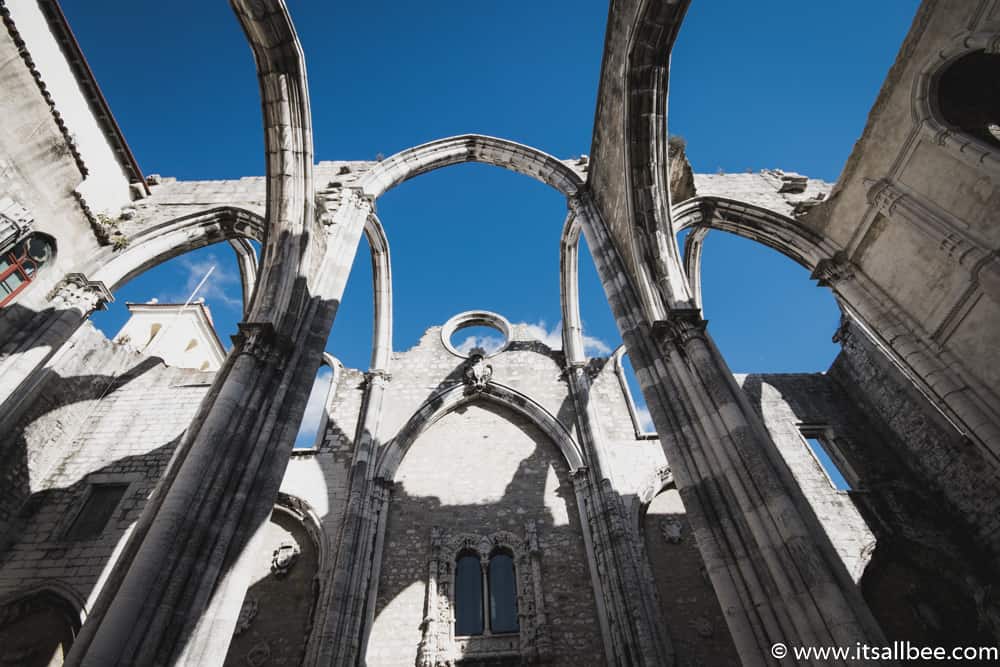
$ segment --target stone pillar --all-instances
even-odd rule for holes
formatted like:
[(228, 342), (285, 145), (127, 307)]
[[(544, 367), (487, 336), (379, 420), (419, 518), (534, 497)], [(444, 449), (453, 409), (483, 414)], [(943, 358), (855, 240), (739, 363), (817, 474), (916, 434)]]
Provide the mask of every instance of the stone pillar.
[(834, 551), (815, 516), (809, 510), (762, 423), (735, 382), (731, 372), (705, 330), (705, 323), (697, 309), (674, 309), (655, 326), (647, 320), (623, 264), (588, 193), (583, 193), (575, 205), (581, 215), (590, 216), (585, 228), (596, 265), (672, 469), (703, 559), (744, 664), (770, 664), (772, 644), (853, 646), (857, 642), (879, 645), (884, 639), (859, 592)]
[(609, 463), (597, 412), (590, 397), (590, 378), (581, 364), (571, 364), (566, 373), (577, 416), (579, 438), (590, 463), (589, 475), (575, 477), (577, 492), (586, 499), (586, 507), (580, 506), (581, 520), (589, 522), (594, 558), (590, 564), (591, 569), (602, 575), (597, 578), (601, 585), (594, 590), (595, 596), (602, 597), (608, 618), (608, 628), (613, 651), (614, 665), (664, 665), (673, 663), (673, 651), (655, 595), (655, 582), (643, 580), (642, 553), (639, 536), (629, 521), (623, 501), (609, 480)]
[(267, 161), (267, 233), (264, 260), (247, 323), (242, 324), (234, 346), (182, 440), (166, 474), (146, 508), (66, 661), (72, 665), (215, 665), (221, 660), (215, 646), (231, 637), (246, 584), (237, 574), (239, 557), (271, 512), (338, 304), (363, 224), (342, 227), (336, 239), (314, 218), (312, 133), (307, 86), (301, 48), (283, 0), (230, 0), (253, 50), (262, 97)]
[(333, 312), (328, 306), (325, 321), (297, 341), (281, 335), (268, 323), (242, 324), (235, 345), (176, 454), (170, 470), (136, 528), (129, 559), (120, 559), (126, 571), (107, 586), (71, 653), (68, 663), (99, 666), (145, 664), (220, 665), (226, 651), (219, 651), (219, 637), (229, 638), (248, 582), (234, 574), (240, 554), (270, 514), (291, 451), (297, 416), (302, 414)]
[(70, 273), (65, 276), (47, 296), (51, 307), (40, 311), (19, 326), (20, 331), (12, 332), (8, 343), (0, 352), (0, 428), (10, 430), (23, 411), (33, 400), (45, 374), (43, 368), (78, 329), (92, 312), (115, 300), (103, 282), (89, 280), (82, 273)]
[(366, 393), (359, 422), (349, 484), (348, 502), (341, 530), (341, 538), (337, 548), (334, 574), (327, 603), (319, 612), (318, 653), (313, 665), (352, 665), (362, 659), (374, 612), (374, 602), (378, 581), (378, 565), (381, 561), (381, 544), (391, 488), (380, 480), (374, 479), (375, 461), (379, 445), (378, 430), (385, 387), (390, 378), (384, 371), (366, 373)]

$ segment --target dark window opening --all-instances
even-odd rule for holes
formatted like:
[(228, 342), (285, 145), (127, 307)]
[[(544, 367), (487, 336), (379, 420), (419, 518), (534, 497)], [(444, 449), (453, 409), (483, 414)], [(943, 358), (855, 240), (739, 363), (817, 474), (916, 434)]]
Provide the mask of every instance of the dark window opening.
[(492, 633), (513, 633), (519, 631), (517, 605), (516, 584), (513, 559), (505, 553), (497, 553), (490, 560), (488, 571), (488, 580), (490, 611), (490, 628)]
[(454, 589), (455, 601), (455, 634), (461, 636), (482, 635), (484, 630), (482, 574), (480, 560), (477, 555), (466, 554), (459, 557), (456, 564)]
[(5, 306), (31, 282), (40, 268), (51, 259), (54, 253), (54, 245), (41, 234), (31, 234), (8, 250), (0, 254), (0, 307)]
[(944, 121), (970, 135), (993, 146), (1000, 146), (1000, 55), (977, 51), (959, 58), (941, 74), (937, 87), (937, 97), (938, 107)]
[(82, 508), (66, 534), (66, 539), (72, 541), (93, 539), (100, 536), (127, 489), (127, 484), (96, 484), (91, 486), (90, 492)]

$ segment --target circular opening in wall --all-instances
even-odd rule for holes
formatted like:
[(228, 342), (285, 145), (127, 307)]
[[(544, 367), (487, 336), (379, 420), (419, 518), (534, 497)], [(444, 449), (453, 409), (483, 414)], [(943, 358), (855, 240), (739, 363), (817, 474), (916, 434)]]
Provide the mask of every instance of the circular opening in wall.
[(442, 328), (442, 343), (452, 354), (467, 358), (477, 351), (487, 357), (496, 355), (508, 346), (510, 339), (510, 324), (500, 315), (486, 311), (470, 311), (451, 318)]

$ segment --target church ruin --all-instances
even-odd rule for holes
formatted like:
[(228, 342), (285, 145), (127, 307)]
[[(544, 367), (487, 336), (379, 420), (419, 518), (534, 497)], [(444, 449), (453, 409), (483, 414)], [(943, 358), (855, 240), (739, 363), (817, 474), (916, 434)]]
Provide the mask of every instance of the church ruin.
[[(997, 646), (1000, 641), (1000, 169), (1000, 0), (924, 0), (836, 185), (781, 171), (727, 175), (692, 175), (681, 146), (667, 137), (668, 57), (690, 0), (612, 0), (589, 155), (565, 160), (505, 139), (476, 135), (447, 137), (374, 161), (315, 161), (303, 54), (284, 0), (230, 0), (257, 63), (268, 173), (230, 181), (182, 181), (142, 175), (56, 0), (0, 1), (0, 161), (0, 665), (419, 665), (763, 665), (777, 662), (774, 646)], [(465, 162), (487, 163), (538, 180), (566, 197), (560, 248), (562, 329), (558, 350), (494, 311), (466, 311), (432, 327), (410, 351), (393, 350), (391, 246), (375, 209), (380, 195), (414, 176)], [(756, 240), (804, 265), (841, 306), (840, 353), (826, 374), (732, 374), (701, 313), (700, 255), (711, 229)], [(110, 341), (87, 321), (128, 280), (172, 257), (223, 240), (238, 254), (245, 314), (227, 355), (202, 304), (133, 304), (131, 323)], [(375, 321), (370, 366), (348, 369), (324, 350), (362, 234), (372, 250)], [(579, 306), (577, 264), (581, 236), (590, 249), (625, 346), (606, 357), (585, 354)], [(313, 380), (322, 366), (331, 376), (318, 435), (312, 445), (294, 446)], [(497, 349), (455, 347), (451, 334), (473, 326), (491, 327), (503, 341)], [(623, 373), (625, 354), (636, 371), (656, 432), (644, 429)], [(816, 460), (822, 450), (842, 476), (834, 481)]]

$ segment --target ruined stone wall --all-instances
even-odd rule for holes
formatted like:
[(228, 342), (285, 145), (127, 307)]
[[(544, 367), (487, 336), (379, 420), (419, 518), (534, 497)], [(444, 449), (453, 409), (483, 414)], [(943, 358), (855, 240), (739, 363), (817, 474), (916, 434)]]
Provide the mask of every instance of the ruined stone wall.
[(642, 516), (641, 523), (643, 539), (655, 581), (662, 614), (672, 641), (678, 665), (739, 665), (740, 661), (726, 624), (725, 617), (713, 589), (692, 531), (680, 495), (676, 489), (670, 487), (655, 497)]
[[(829, 372), (859, 409), (872, 422), (882, 425), (881, 447), (896, 456), (901, 470), (896, 471), (896, 477), (906, 476), (916, 480), (940, 511), (945, 509), (946, 523), (951, 524), (957, 519), (964, 525), (969, 542), (988, 552), (1000, 555), (1000, 473), (984, 456), (983, 452), (963, 437), (891, 363), (862, 332), (853, 328), (842, 333), (843, 349)], [(874, 470), (872, 465), (863, 465), (867, 470)]]
[[(5, 474), (0, 494), (6, 549), (0, 552), (0, 599), (55, 582), (76, 595), (75, 603), (81, 603), (95, 592), (99, 577), (108, 568), (112, 553), (128, 527), (136, 521), (163, 472), (181, 435), (191, 421), (212, 379), (212, 374), (163, 366), (162, 362), (126, 350), (108, 341), (88, 323), (83, 326), (56, 360), (35, 403), (0, 445)], [(87, 498), (91, 484), (127, 484), (127, 488), (102, 533), (92, 539), (70, 540), (66, 536)]]
[[(302, 664), (308, 636), (312, 628), (312, 615), (317, 599), (318, 583), (315, 579), (319, 565), (319, 546), (303, 525), (301, 518), (277, 507), (270, 520), (256, 539), (254, 552), (244, 555), (252, 560), (251, 584), (246, 595), (224, 665), (228, 666), (261, 665), (297, 666)], [(279, 555), (288, 561), (274, 562)]]
[[(865, 423), (842, 394), (838, 385), (822, 374), (790, 374), (736, 375), (737, 380), (764, 422), (797, 487), (820, 522), (837, 554), (854, 580), (858, 581), (873, 550), (875, 538), (849, 492), (836, 489), (817, 458), (804, 439), (803, 428), (822, 429), (825, 441), (841, 443), (867, 439)], [(850, 472), (845, 470), (845, 477), (852, 478)]]
[[(573, 485), (565, 462), (556, 446), (527, 419), (489, 404), (475, 404), (450, 414), (422, 434), (404, 458), (392, 492), (375, 623), (370, 640), (368, 664), (386, 666), (414, 663), (421, 638), (432, 527), (440, 529), (446, 542), (464, 534), (484, 537), (504, 529), (524, 539), (529, 523), (535, 523), (542, 552), (542, 588), (549, 619), (548, 629), (556, 665), (584, 664), (603, 651)], [(518, 572), (518, 577), (529, 577), (531, 572)]]

